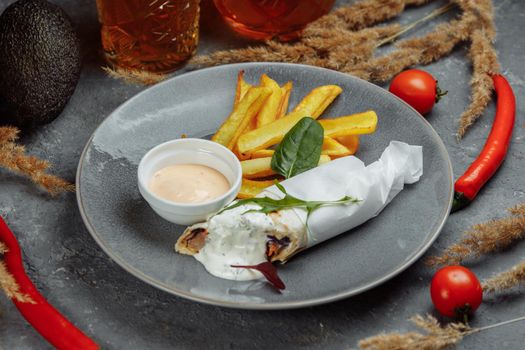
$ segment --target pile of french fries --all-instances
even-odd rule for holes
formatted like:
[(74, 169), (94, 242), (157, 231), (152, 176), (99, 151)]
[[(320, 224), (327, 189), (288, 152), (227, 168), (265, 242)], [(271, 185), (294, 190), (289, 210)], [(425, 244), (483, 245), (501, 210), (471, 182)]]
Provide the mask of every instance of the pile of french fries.
[[(288, 112), (289, 99), (293, 86), (293, 82), (288, 82), (282, 86), (265, 74), (262, 75), (258, 86), (250, 85), (244, 78), (244, 71), (240, 71), (238, 75), (235, 98), (232, 112), (211, 139), (221, 144), (232, 150), (242, 162), (243, 179), (238, 198), (252, 198), (282, 178), (277, 177), (271, 168), (271, 159), (274, 151), (271, 147), (277, 145), (297, 122), (305, 117), (317, 119), (342, 91), (341, 87), (334, 85), (328, 85), (320, 86), (310, 91), (292, 111)], [(319, 165), (330, 161), (336, 158), (355, 154), (359, 146), (359, 135), (372, 133), (376, 130), (377, 116), (374, 111), (368, 111), (361, 113), (328, 119), (324, 119), (319, 121), (324, 129), (324, 139)]]

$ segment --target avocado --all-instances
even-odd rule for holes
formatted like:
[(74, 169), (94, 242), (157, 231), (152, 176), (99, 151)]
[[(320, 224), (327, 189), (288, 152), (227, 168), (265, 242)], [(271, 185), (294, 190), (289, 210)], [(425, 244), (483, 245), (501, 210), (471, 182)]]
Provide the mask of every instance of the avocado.
[(0, 17), (0, 124), (12, 123), (24, 127), (49, 123), (59, 115), (73, 93), (78, 81), (81, 67), (80, 44), (74, 28), (67, 14), (59, 7), (44, 0), (20, 0), (7, 7)]

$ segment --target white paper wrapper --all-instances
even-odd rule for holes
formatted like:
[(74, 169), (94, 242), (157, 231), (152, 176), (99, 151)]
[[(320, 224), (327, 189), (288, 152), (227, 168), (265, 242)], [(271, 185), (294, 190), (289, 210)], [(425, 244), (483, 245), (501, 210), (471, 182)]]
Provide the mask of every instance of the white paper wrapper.
[[(340, 158), (284, 181), (281, 183), (290, 195), (306, 200), (338, 200), (345, 196), (350, 196), (362, 200), (358, 203), (345, 205), (325, 206), (314, 211), (308, 219), (308, 238), (306, 247), (310, 247), (347, 231), (378, 215), (385, 206), (403, 189), (405, 184), (411, 184), (417, 182), (423, 173), (422, 147), (409, 145), (398, 141), (392, 141), (384, 151), (379, 160), (367, 166), (360, 160), (352, 156)], [(283, 194), (275, 185), (264, 191), (260, 196), (268, 196), (281, 198)], [(300, 208), (292, 209), (303, 223), (306, 223), (307, 212)]]

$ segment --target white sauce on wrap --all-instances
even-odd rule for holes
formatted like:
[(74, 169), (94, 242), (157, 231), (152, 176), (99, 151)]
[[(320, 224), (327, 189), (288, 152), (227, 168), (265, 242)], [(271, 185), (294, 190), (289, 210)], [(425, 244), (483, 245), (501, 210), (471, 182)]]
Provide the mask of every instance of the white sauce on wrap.
[(275, 223), (272, 217), (263, 213), (255, 212), (246, 213), (249, 209), (259, 208), (255, 205), (244, 205), (223, 212), (210, 218), (207, 225), (208, 233), (204, 247), (194, 257), (205, 266), (206, 270), (213, 275), (221, 278), (233, 280), (251, 280), (261, 278), (262, 274), (256, 270), (241, 268), (232, 268), (231, 265), (255, 265), (267, 261), (266, 252), (266, 244), (269, 236), (279, 233), (285, 234), (293, 230), (304, 231), (304, 226), (295, 213), (289, 210), (283, 210)]

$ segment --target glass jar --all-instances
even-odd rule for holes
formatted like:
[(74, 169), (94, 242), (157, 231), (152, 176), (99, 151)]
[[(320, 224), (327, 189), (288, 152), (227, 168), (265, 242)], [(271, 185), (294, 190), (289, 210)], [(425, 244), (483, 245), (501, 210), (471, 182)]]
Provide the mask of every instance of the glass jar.
[(96, 0), (101, 28), (102, 46), (107, 60), (118, 67), (137, 69), (155, 72), (168, 72), (174, 70), (183, 62), (192, 56), (196, 49), (198, 41), (199, 15), (199, 0)]
[(336, 0), (214, 0), (215, 5), (230, 27), (240, 34), (246, 37), (257, 40), (266, 40), (276, 37), (281, 40), (285, 41), (297, 38), (300, 34), (301, 30), (309, 23), (328, 13)]

